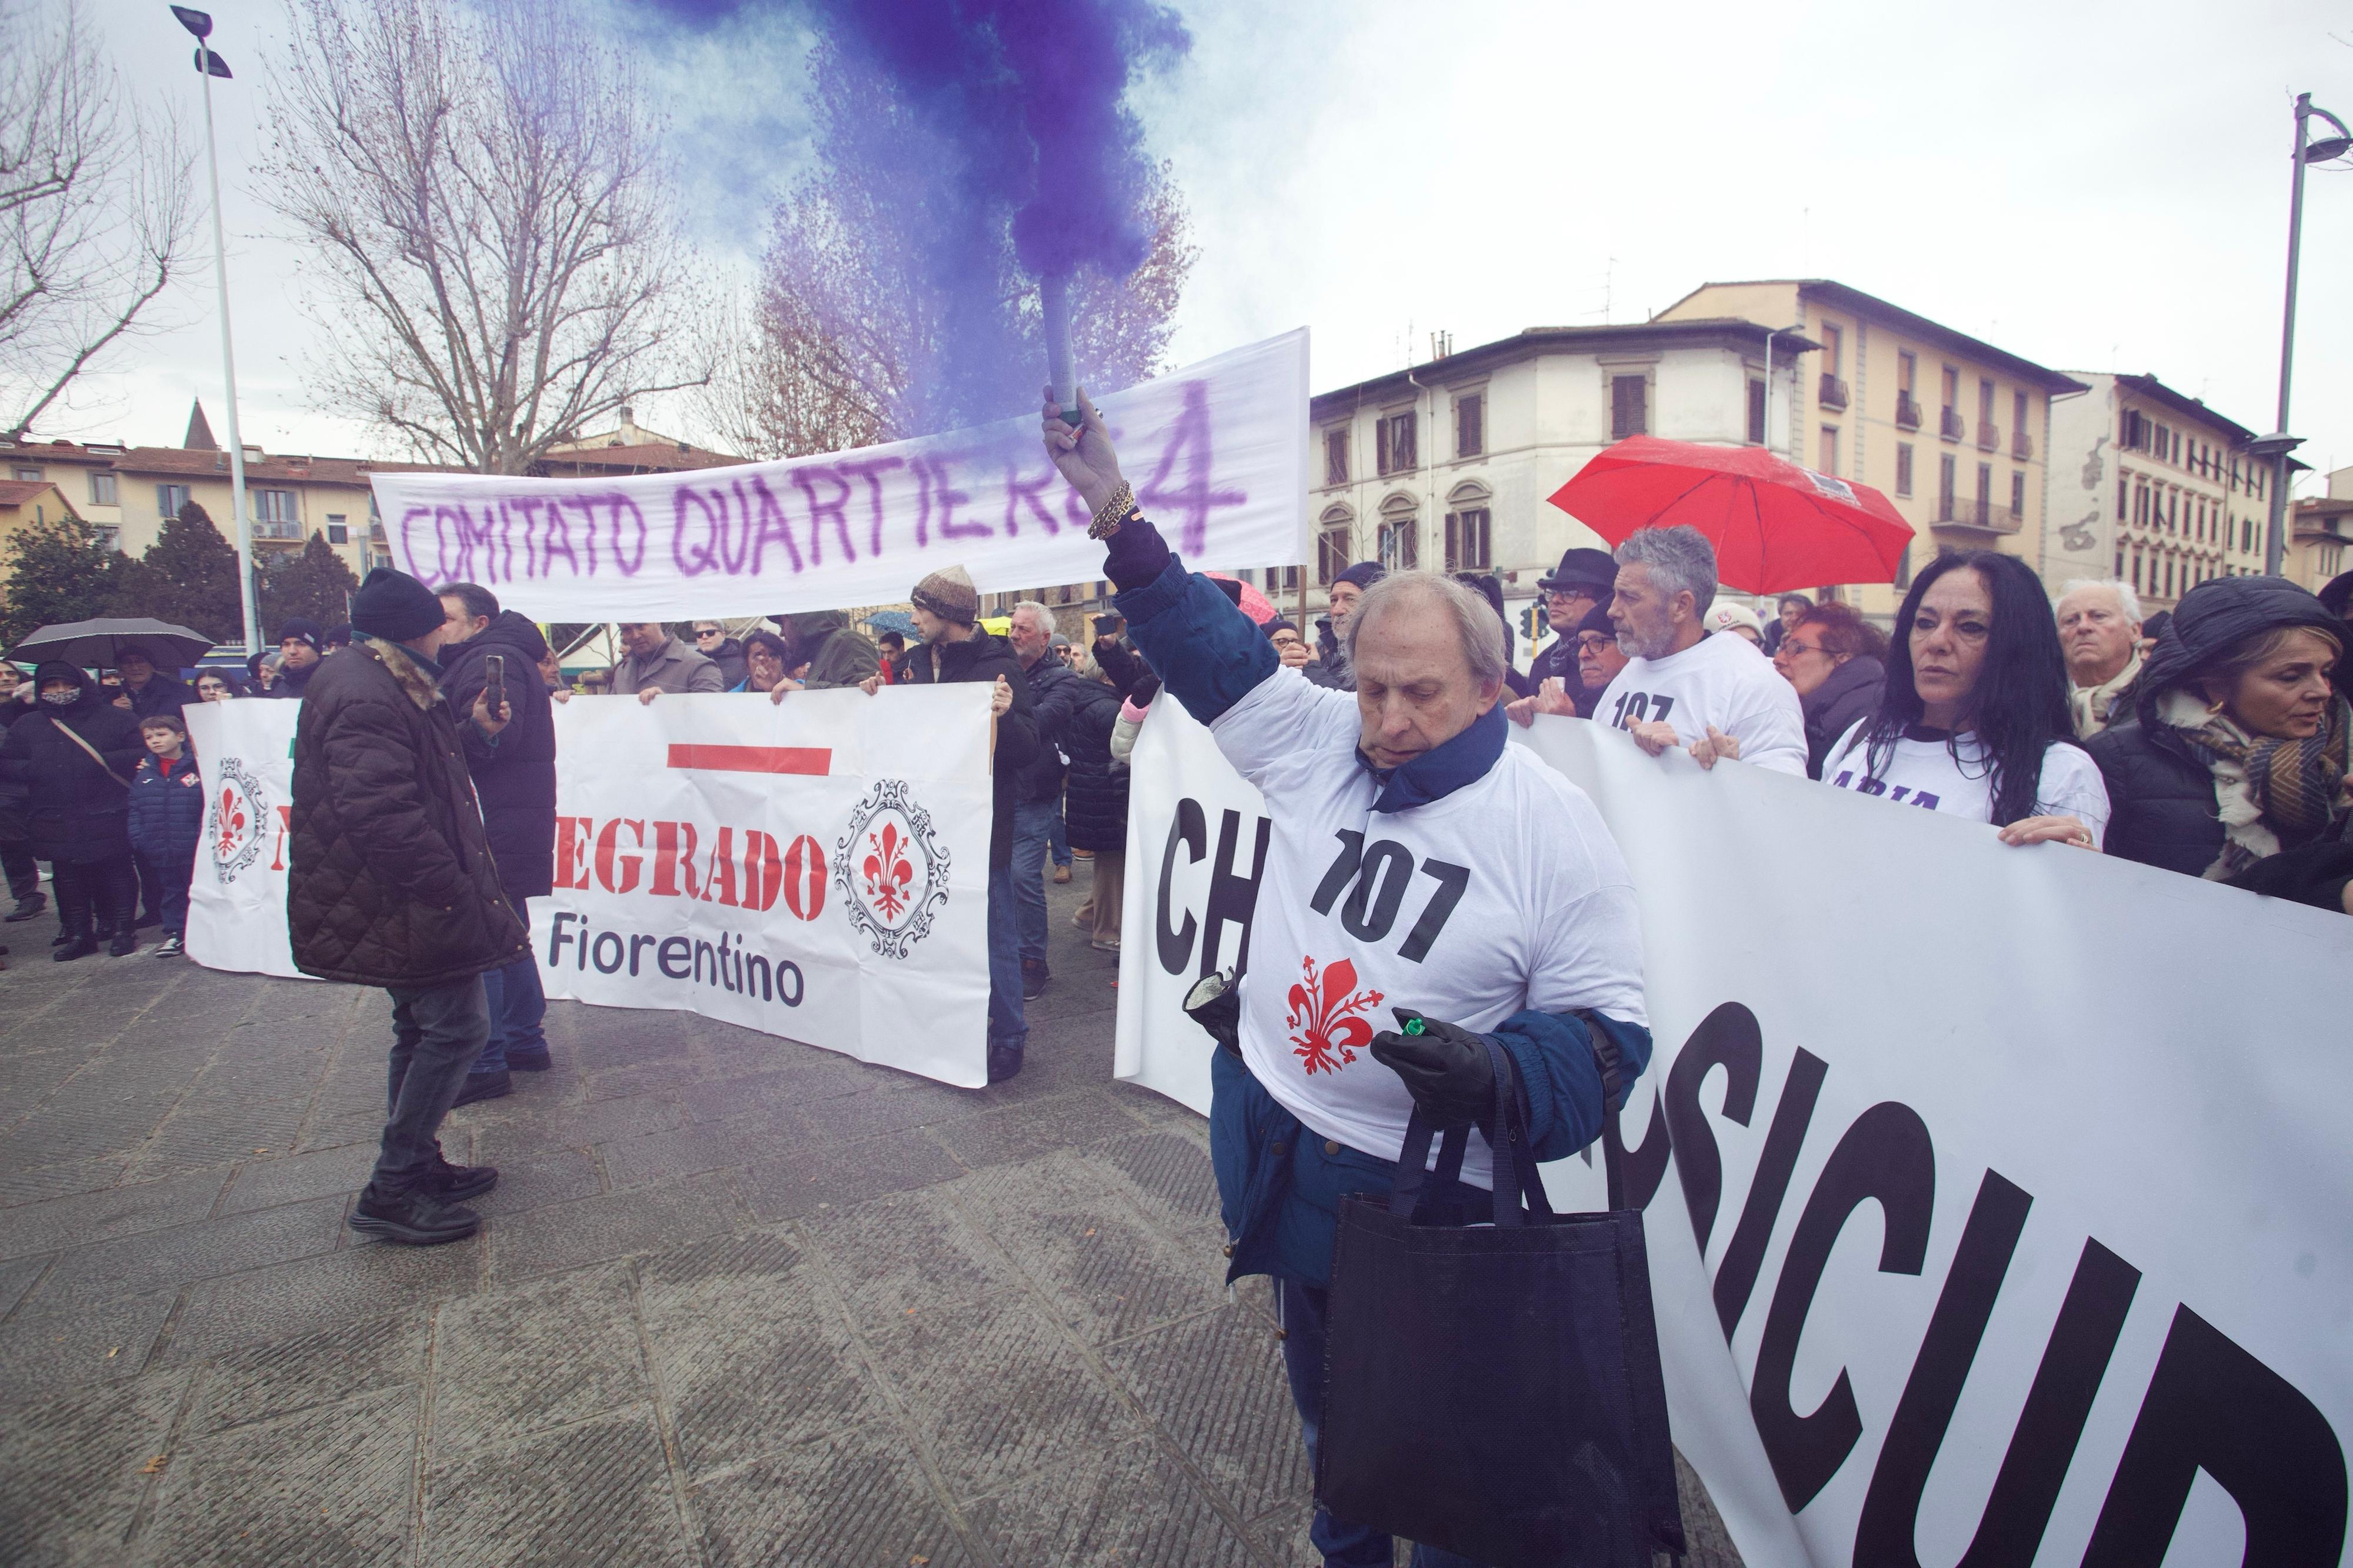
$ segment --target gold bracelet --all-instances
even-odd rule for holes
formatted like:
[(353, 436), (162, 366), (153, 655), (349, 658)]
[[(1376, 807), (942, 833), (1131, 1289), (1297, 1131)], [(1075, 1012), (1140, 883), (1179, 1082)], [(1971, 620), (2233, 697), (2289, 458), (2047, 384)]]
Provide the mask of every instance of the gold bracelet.
[(1127, 520), (1139, 514), (1130, 484), (1124, 480), (1100, 510), (1094, 513), (1088, 537), (1099, 541), (1110, 539)]

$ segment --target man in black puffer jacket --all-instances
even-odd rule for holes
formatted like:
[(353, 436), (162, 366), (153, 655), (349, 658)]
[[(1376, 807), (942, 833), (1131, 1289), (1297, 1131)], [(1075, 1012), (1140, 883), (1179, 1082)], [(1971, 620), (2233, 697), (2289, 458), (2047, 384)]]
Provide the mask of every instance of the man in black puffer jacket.
[[(999, 687), (994, 699), (993, 814), (987, 907), (990, 975), (987, 1077), (992, 1083), (1008, 1079), (1021, 1070), (1027, 1037), (1019, 960), (1019, 942), (1012, 865), (1015, 805), (1021, 771), (1034, 760), (1040, 745), (1027, 679), (1010, 645), (977, 627), (978, 595), (963, 567), (949, 567), (923, 577), (911, 595), (917, 627), (924, 641), (908, 653), (903, 674), (907, 684), (987, 682)], [(879, 671), (860, 683), (871, 696), (884, 684)]]
[[(294, 746), (288, 921), (296, 967), (317, 977), (386, 988), (394, 1003), (387, 1120), (375, 1172), (348, 1221), (354, 1229), (409, 1245), (455, 1241), (476, 1231), (480, 1217), (459, 1202), (495, 1184), (494, 1169), (449, 1165), (442, 1157), (436, 1134), (490, 1032), (481, 975), (529, 956), (528, 934), (502, 893), (465, 762), (462, 739), (438, 689), (447, 614), (439, 600), (412, 576), (382, 567), (372, 571), (352, 603), (355, 643), (322, 662), (306, 685)], [(499, 736), (512, 714), (512, 699), (496, 714), (479, 698), (468, 721), (486, 740)]]
[[(549, 650), (536, 626), (524, 616), (501, 609), (494, 594), (473, 584), (444, 584), (437, 591), (447, 614), (450, 640), (442, 649), (443, 689), (464, 741), (465, 754), (502, 890), (519, 919), (529, 928), (528, 900), (552, 894), (556, 790), (554, 704), (537, 668)], [(512, 1070), (541, 1071), (552, 1065), (543, 1029), (546, 1006), (537, 960), (530, 953), (483, 976), (491, 1034), (456, 1102), (459, 1106), (510, 1093)], [(503, 660), (503, 684), (512, 721), (492, 740), (462, 721), (486, 687), (493, 657)]]

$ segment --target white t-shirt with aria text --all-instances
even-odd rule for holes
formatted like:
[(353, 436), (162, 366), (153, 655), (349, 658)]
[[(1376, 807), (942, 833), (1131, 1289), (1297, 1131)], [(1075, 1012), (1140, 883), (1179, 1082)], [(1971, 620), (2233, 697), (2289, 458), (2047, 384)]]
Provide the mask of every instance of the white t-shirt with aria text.
[[(1872, 773), (1865, 734), (1868, 719), (1851, 726), (1827, 754), (1820, 779), (1832, 786), (1988, 824), (1993, 820), (1992, 767), (1985, 748), (1972, 732), (1951, 738), (1942, 731), (1915, 728), (1895, 742), (1878, 773)], [(2070, 815), (2084, 822), (2096, 844), (2102, 841), (2111, 808), (2102, 775), (2089, 753), (2075, 744), (2055, 741), (2045, 746), (2033, 815)]]

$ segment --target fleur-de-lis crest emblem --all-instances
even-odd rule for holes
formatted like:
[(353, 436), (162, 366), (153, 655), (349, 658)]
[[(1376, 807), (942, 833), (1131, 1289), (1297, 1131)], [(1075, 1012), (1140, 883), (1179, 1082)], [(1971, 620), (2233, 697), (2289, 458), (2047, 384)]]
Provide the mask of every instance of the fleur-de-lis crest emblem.
[(935, 912), (949, 900), (950, 855), (939, 839), (929, 812), (916, 800), (907, 780), (880, 779), (852, 814), (832, 853), (832, 878), (848, 896), (843, 912), (869, 940), (874, 953), (902, 960), (931, 930)]
[(225, 786), (220, 793), (219, 807), (216, 820), (219, 826), (217, 853), (225, 857), (233, 854), (248, 821), (234, 786)]
[(879, 834), (871, 832), (866, 837), (871, 850), (860, 865), (868, 897), (884, 921), (896, 921), (906, 908), (914, 871), (907, 854), (908, 840), (902, 837), (895, 823), (885, 822)]
[(1352, 962), (1342, 958), (1319, 970), (1315, 959), (1303, 958), (1303, 980), (1293, 983), (1288, 993), (1289, 1014), (1286, 1020), (1294, 1054), (1302, 1058), (1304, 1073), (1335, 1072), (1354, 1062), (1375, 1033), (1371, 1023), (1363, 1016), (1382, 1004), (1382, 994), (1376, 990), (1356, 991), (1358, 977)]

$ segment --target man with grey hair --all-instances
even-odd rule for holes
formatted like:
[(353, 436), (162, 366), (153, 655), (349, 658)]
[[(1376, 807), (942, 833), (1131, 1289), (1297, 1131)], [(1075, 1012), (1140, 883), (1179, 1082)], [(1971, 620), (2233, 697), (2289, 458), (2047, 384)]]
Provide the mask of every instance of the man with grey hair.
[(1808, 756), (1801, 706), (1795, 689), (1752, 643), (1735, 635), (1708, 633), (1703, 620), (1717, 592), (1716, 560), (1711, 542), (1694, 527), (1681, 526), (1634, 531), (1614, 552), (1619, 568), (1609, 615), (1628, 663), (1603, 690), (1594, 721), (1626, 731), (1648, 753), (1656, 757), (1671, 747), (1684, 746), (1704, 768), (1731, 758), (1803, 778)]
[[(1311, 1453), (1322, 1425), (1325, 1317), (1338, 1202), (1346, 1194), (1387, 1195), (1412, 1115), (1446, 1128), (1479, 1120), (1499, 1093), (1521, 1095), (1536, 1158), (1560, 1159), (1590, 1143), (1603, 1122), (1602, 1051), (1631, 1079), (1650, 1059), (1637, 910), (1625, 862), (1589, 797), (1526, 749), (1505, 744), (1503, 626), (1483, 596), (1436, 573), (1391, 573), (1366, 589), (1345, 628), (1354, 694), (1312, 686), (1208, 577), (1187, 572), (1134, 502), (1101, 417), (1082, 395), (1080, 429), (1045, 409), (1046, 447), (1110, 541), (1105, 567), (1135, 643), (1177, 700), (1262, 795), (1272, 823), (1236, 978), (1238, 1010), (1212, 1058), (1211, 1138), (1233, 1277), (1265, 1272), (1279, 1280), (1287, 1371)], [(1318, 1510), (1310, 1535), (1326, 1562), (1388, 1562), (1390, 1542), (1375, 1530)], [(1493, 1163), (1484, 1139), (1473, 1131), (1459, 1178), (1433, 1176), (1424, 1191), (1488, 1214)], [(1422, 1546), (1416, 1561), (1468, 1568), (1467, 1560)], [(1409, 1033), (1381, 1029), (1387, 1012), (1419, 1014)], [(1222, 957), (1213, 939), (1196, 961), (1206, 979)]]
[(2143, 667), (2138, 644), (2143, 616), (2136, 591), (2121, 580), (2074, 579), (2066, 584), (2053, 608), (2071, 683), (2070, 708), (2076, 737), (2085, 741), (2107, 728)]

